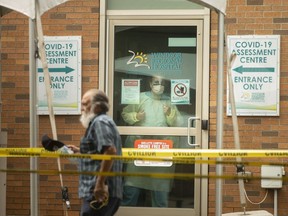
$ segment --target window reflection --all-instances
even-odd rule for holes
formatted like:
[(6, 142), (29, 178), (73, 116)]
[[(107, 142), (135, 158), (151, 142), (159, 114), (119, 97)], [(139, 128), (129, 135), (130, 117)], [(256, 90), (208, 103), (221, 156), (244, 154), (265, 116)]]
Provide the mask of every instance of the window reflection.
[[(164, 100), (175, 106), (183, 118), (183, 122), (187, 122), (188, 117), (195, 116), (195, 106), (196, 96), (195, 92), (196, 86), (196, 47), (191, 45), (191, 40), (187, 43), (187, 47), (179, 45), (171, 45), (171, 39), (192, 39), (196, 39), (196, 27), (176, 26), (142, 26), (140, 27), (122, 26), (115, 27), (114, 72), (114, 95), (113, 114), (115, 122), (119, 126), (133, 126), (122, 119), (122, 111), (127, 104), (125, 98), (128, 97), (124, 90), (123, 84), (123, 80), (139, 80), (139, 95), (145, 92), (151, 91), (150, 81), (152, 76), (158, 76), (162, 78), (164, 90), (163, 94), (169, 98), (170, 102), (166, 99)], [(183, 92), (190, 98), (186, 98), (180, 103), (176, 103), (175, 98), (177, 96), (173, 82), (179, 80), (187, 81), (184, 87), (188, 89)], [(183, 124), (177, 123), (176, 127), (185, 127), (187, 123)], [(182, 86), (178, 88), (181, 93)], [(183, 96), (180, 94), (177, 99)]]
[[(193, 26), (116, 26), (115, 32), (114, 67), (113, 118), (118, 126), (130, 126), (132, 131), (134, 126), (153, 127), (187, 127), (188, 117), (195, 116), (196, 86), (196, 44), (197, 28)], [(194, 180), (186, 180), (170, 178), (156, 178), (136, 176), (124, 177), (124, 193), (123, 206), (134, 206), (180, 208), (194, 208)], [(171, 136), (160, 136), (151, 132), (151, 135), (122, 135), (123, 148), (144, 148), (155, 149), (192, 148), (187, 143), (187, 137)], [(177, 164), (165, 162), (133, 161), (125, 164), (124, 173), (165, 173), (169, 174), (180, 173), (194, 173), (194, 164)]]
[[(139, 207), (151, 207), (186, 208), (194, 208), (194, 179), (190, 180), (174, 179), (172, 174), (170, 178), (160, 178), (136, 176), (130, 176), (124, 177), (124, 188), (122, 206)], [(146, 173), (150, 174), (157, 173), (168, 174), (181, 173), (194, 174), (194, 164), (175, 164), (169, 161), (164, 162), (152, 161), (139, 161), (135, 160), (124, 164), (124, 168), (123, 172), (136, 175), (140, 173)], [(123, 148), (154, 148), (161, 149), (163, 146), (171, 148), (188, 148), (188, 146), (182, 144), (186, 141), (183, 137), (167, 136), (146, 136), (139, 135), (135, 136), (122, 136)]]

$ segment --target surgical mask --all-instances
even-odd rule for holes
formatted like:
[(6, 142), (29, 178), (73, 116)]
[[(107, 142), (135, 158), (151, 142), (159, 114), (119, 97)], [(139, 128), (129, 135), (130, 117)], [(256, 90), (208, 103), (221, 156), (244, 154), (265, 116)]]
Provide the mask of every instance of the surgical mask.
[(163, 94), (164, 90), (164, 86), (159, 84), (157, 85), (153, 84), (155, 85), (152, 85), (152, 91), (154, 94), (159, 95)]

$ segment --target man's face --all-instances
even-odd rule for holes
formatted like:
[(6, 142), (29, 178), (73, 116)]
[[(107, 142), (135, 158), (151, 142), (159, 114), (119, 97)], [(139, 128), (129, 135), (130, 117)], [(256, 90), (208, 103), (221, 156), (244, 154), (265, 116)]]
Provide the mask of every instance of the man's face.
[(91, 109), (91, 96), (90, 94), (86, 94), (82, 97), (81, 104), (81, 113), (82, 113), (80, 118), (80, 122), (81, 122), (84, 128), (88, 128), (89, 124), (91, 120), (95, 115), (93, 111)]
[(91, 96), (88, 94), (84, 94), (83, 98), (82, 96), (81, 105), (81, 111), (83, 115), (83, 113), (88, 114), (90, 111), (91, 113)]

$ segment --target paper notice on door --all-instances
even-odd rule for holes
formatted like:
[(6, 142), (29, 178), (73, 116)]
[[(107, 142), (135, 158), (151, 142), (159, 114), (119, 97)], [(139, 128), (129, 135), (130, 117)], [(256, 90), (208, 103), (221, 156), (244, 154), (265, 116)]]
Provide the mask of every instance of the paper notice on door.
[[(173, 141), (171, 140), (152, 140), (144, 139), (142, 140), (136, 140), (134, 144), (134, 148), (141, 149), (164, 149), (169, 149), (173, 148)], [(161, 167), (170, 167), (174, 164), (173, 163), (172, 161), (157, 161), (139, 160), (134, 160), (134, 165), (137, 166), (142, 166)]]
[(121, 104), (139, 104), (140, 100), (140, 80), (136, 79), (124, 79), (122, 80), (121, 93)]

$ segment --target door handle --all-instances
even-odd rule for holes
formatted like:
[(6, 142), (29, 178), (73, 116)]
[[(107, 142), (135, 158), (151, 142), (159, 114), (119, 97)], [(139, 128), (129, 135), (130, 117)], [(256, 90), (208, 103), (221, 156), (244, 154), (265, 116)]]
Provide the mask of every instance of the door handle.
[(193, 126), (193, 122), (197, 120), (200, 120), (200, 117), (189, 117), (188, 120), (188, 131), (187, 135), (188, 141), (188, 145), (193, 146), (200, 146), (200, 144), (195, 144), (190, 142), (190, 129), (192, 124)]

